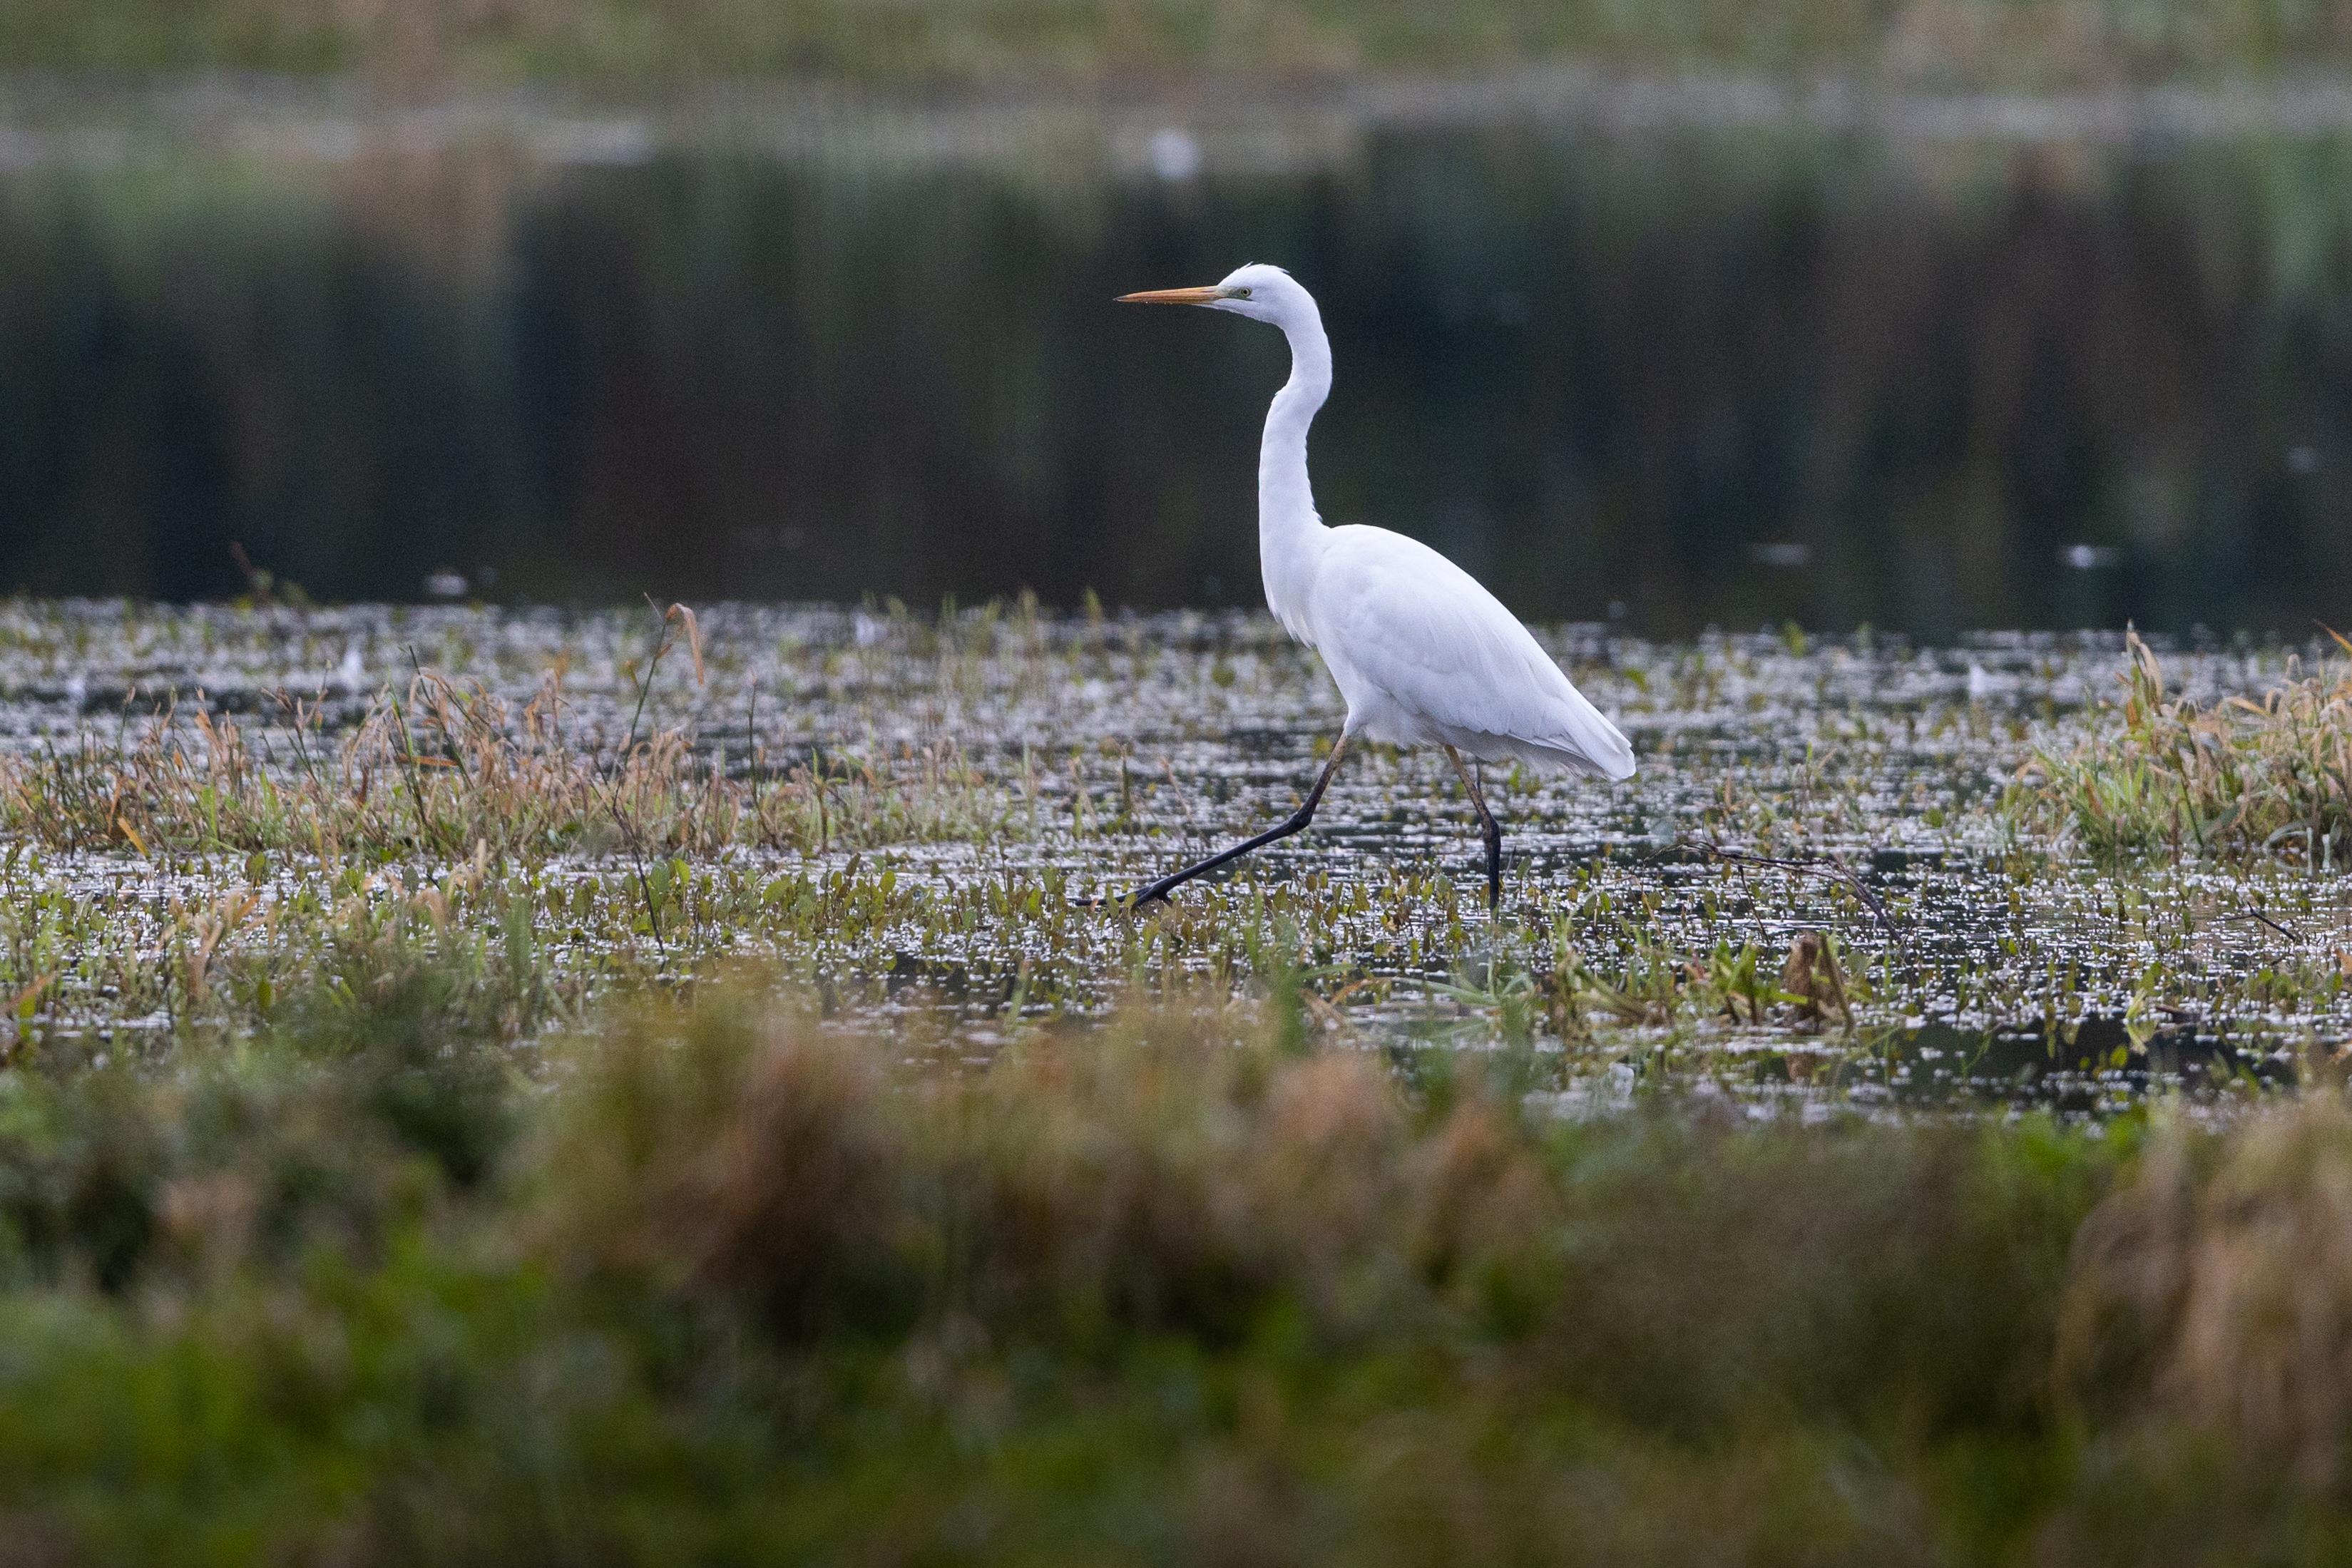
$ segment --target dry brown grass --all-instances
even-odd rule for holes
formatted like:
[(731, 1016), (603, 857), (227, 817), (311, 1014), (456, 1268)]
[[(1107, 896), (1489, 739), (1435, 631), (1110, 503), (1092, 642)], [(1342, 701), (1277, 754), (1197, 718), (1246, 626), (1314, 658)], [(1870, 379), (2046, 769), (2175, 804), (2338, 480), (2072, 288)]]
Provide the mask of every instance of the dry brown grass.
[(352, 1562), (640, 1561), (643, 1542), (707, 1543), (726, 1561), (1818, 1563), (2336, 1562), (2352, 1364), (2352, 1119), (2331, 1104), (2227, 1128), (2088, 1136), (2042, 1123), (1761, 1127), (1677, 1111), (1568, 1124), (1538, 1114), (1470, 1061), (1443, 1078), (1402, 1079), (1380, 1055), (1286, 1048), (1281, 1009), (1187, 998), (1097, 1026), (1032, 1030), (985, 1065), (739, 988), (649, 1004), (551, 1060), (546, 1084), (513, 1083), (503, 1050), (452, 1036), (433, 1013), (336, 1015), (366, 1038), (288, 1040), (295, 1054), (152, 1083), (102, 1074), (17, 1088), (0, 1165), (0, 1513), (75, 1561), (314, 1561), (331, 1538)]
[[(2058, 1362), (2065, 1386), (2093, 1398), (2126, 1388), (2147, 1411), (2224, 1437), (2234, 1451), (2258, 1464), (2281, 1466), (2310, 1485), (2336, 1488), (2352, 1479), (2347, 1444), (2352, 1437), (2352, 1115), (2331, 1095), (2249, 1126), (2222, 1149), (2198, 1149), (2185, 1134), (2158, 1139), (2135, 1181), (2099, 1206), (2079, 1234)], [(2219, 1155), (2218, 1166), (2200, 1172), (2200, 1155)]]
[(1466, 1104), (1426, 1137), (1412, 1138), (1394, 1086), (1374, 1059), (1349, 1054), (1280, 1063), (1161, 1019), (1149, 1027), (1131, 1018), (1110, 1044), (1037, 1040), (984, 1073), (908, 1076), (796, 1019), (739, 1022), (686, 1051), (653, 1019), (641, 1019), (600, 1061), (588, 1118), (573, 1124), (554, 1166), (570, 1173), (560, 1206), (573, 1255), (609, 1263), (667, 1260), (682, 1278), (742, 1294), (795, 1333), (854, 1320), (877, 1325), (920, 1299), (986, 1319), (1101, 1332), (1115, 1324), (1237, 1333), (1270, 1294), (1294, 1286), (1344, 1316), (1367, 1270), (1437, 1275), (1527, 1241), (1549, 1211), (1523, 1140), (1483, 1103)]
[(340, 737), (324, 735), (319, 710), (289, 699), (283, 724), (250, 732), (233, 716), (196, 711), (184, 727), (173, 710), (153, 715), (127, 745), (105, 745), (87, 731), (77, 748), (0, 760), (0, 831), (60, 849), (129, 848), (141, 853), (291, 851), (331, 860), (369, 851), (532, 858), (567, 852), (710, 852), (730, 844), (814, 850), (945, 837), (984, 837), (1010, 819), (1001, 796), (947, 742), (898, 759), (794, 766), (772, 776), (736, 776), (673, 726), (599, 751), (568, 733), (560, 675), (551, 673), (519, 712), (486, 690), (421, 671), (402, 692), (386, 689)]
[[(1977, 1134), (1956, 1128), (1880, 1145), (1696, 1140), (1669, 1128), (1593, 1130), (1563, 1155), (1559, 1128), (1531, 1119), (1470, 1061), (1443, 1094), (1409, 1095), (1378, 1056), (1284, 1054), (1275, 1029), (1223, 1005), (1129, 1011), (1110, 1026), (1035, 1035), (982, 1071), (916, 1066), (794, 1017), (728, 1010), (643, 1013), (592, 1059), (547, 1167), (565, 1174), (551, 1207), (557, 1254), (593, 1268), (646, 1268), (756, 1302), (762, 1320), (800, 1336), (853, 1322), (878, 1331), (945, 1317), (1081, 1341), (1172, 1332), (1222, 1343), (1252, 1332), (1278, 1302), (1303, 1312), (1311, 1331), (1346, 1343), (1437, 1322), (1507, 1342), (1528, 1376), (1569, 1380), (1626, 1409), (1677, 1408), (1730, 1419), (1759, 1364), (1832, 1404), (1859, 1396), (1874, 1357), (1928, 1366), (1923, 1408), (2017, 1407), (2033, 1390), (1984, 1360), (2060, 1277), (2063, 1234), (2039, 1218), (2023, 1244), (2015, 1228), (2039, 1203), (2059, 1211), (2078, 1199), (2032, 1180), (1997, 1193)], [(1920, 1318), (1916, 1279), (1935, 1272), (1968, 1278), (1966, 1297)], [(1823, 1270), (1840, 1274), (1849, 1297), (1832, 1312), (1812, 1292)], [(1699, 1164), (1667, 1174), (1666, 1144)]]

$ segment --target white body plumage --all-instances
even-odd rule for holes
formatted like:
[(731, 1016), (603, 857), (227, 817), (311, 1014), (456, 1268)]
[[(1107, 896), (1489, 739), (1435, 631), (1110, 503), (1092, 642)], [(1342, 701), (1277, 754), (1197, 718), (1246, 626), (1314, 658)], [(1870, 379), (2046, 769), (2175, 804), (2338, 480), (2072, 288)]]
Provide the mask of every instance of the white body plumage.
[(1208, 289), (1164, 291), (1163, 295), (1271, 323), (1285, 331), (1293, 357), (1292, 375), (1275, 398), (1265, 426), (1259, 466), (1260, 547), (1268, 606), (1292, 635), (1320, 653), (1349, 707), (1345, 734), (1402, 745), (1449, 745), (1475, 757), (1625, 779), (1635, 770), (1633, 753), (1622, 734), (1581, 695), (1521, 622), (1469, 574), (1427, 545), (1389, 530), (1367, 526), (1328, 527), (1315, 509), (1307, 465), (1307, 429), (1331, 390), (1331, 351), (1312, 295), (1279, 267), (1251, 264)]

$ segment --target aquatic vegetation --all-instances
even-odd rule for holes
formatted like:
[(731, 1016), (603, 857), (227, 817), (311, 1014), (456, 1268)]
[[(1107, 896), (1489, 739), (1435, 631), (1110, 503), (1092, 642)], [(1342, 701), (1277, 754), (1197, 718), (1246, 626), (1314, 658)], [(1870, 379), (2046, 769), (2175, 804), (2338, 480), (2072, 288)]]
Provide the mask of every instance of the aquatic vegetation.
[[(1338, 713), (1326, 676), (1261, 616), (1051, 616), (1020, 601), (955, 612), (701, 606), (698, 673), (677, 619), (538, 611), (143, 607), (18, 601), (0, 611), (0, 1053), (31, 1063), (108, 1051), (162, 1061), (251, 1037), (299, 994), (349, 998), (426, 968), (462, 977), (447, 1006), (524, 1043), (635, 986), (694, 987), (752, 960), (850, 1014), (922, 1018), (982, 1056), (1045, 1019), (1100, 1016), (1131, 991), (1252, 994), (1286, 974), (1308, 977), (1311, 1031), (1374, 1047), (1533, 1050), (1532, 1082), (1610, 1103), (1627, 1071), (1773, 1105), (1792, 1095), (1859, 1105), (2042, 1103), (2102, 1115), (2169, 1085), (2212, 1107), (2260, 1101), (2352, 1037), (2352, 885), (2262, 856), (2092, 862), (2016, 803), (2019, 762), (2088, 743), (2111, 719), (2094, 703), (2127, 656), (2115, 639), (1996, 638), (1931, 651), (1889, 638), (1724, 637), (1659, 645), (1574, 626), (1546, 636), (1637, 742), (1643, 771), (1619, 788), (1490, 769), (1483, 786), (1506, 821), (1508, 896), (1489, 920), (1469, 801), (1441, 759), (1368, 748), (1339, 771), (1315, 832), (1139, 918), (1097, 903), (1289, 810)], [(2305, 651), (2243, 648), (2168, 653), (2201, 702), (2275, 687)]]
[(730, 776), (724, 754), (704, 755), (674, 726), (602, 751), (566, 734), (561, 676), (553, 673), (517, 712), (478, 684), (465, 691), (437, 674), (418, 671), (403, 693), (385, 688), (337, 738), (326, 733), (326, 705), (278, 694), (288, 721), (266, 733), (291, 755), (263, 758), (234, 716), (194, 711), (193, 747), (168, 709), (148, 717), (129, 744), (106, 745), (86, 731), (72, 747), (0, 762), (0, 832), (60, 850), (127, 847), (142, 856), (296, 851), (325, 860), (410, 854), (542, 858), (563, 852), (709, 853), (730, 843), (800, 850), (983, 835), (1010, 811), (1008, 802), (949, 745), (928, 747), (894, 771), (873, 760), (838, 758)]
[(451, 1019), (427, 974), (363, 1014), (304, 996), (242, 1050), (156, 1075), (121, 1065), (0, 1077), (0, 1508), (18, 1555), (167, 1563), (333, 1552), (342, 1561), (634, 1560), (673, 1552), (780, 1563), (874, 1551), (971, 1561), (1183, 1561), (1252, 1552), (1299, 1562), (1645, 1561), (2223, 1561), (2257, 1535), (2284, 1561), (2321, 1560), (2341, 1500), (2345, 1384), (2308, 1354), (2352, 1315), (2344, 1270), (2285, 1266), (2336, 1224), (2345, 1123), (2332, 1105), (2209, 1131), (2158, 1118), (2071, 1131), (2050, 1122), (1763, 1124), (1672, 1108), (1565, 1123), (1516, 1090), (1510, 1060), (1454, 1051), (1401, 1078), (1371, 1052), (1314, 1046), (1294, 992), (1243, 1001), (1208, 987), (1092, 1021), (1040, 1025), (984, 1063), (907, 1020), (825, 1019), (819, 998), (738, 987), (639, 1001), (520, 1059), (494, 1030)]
[[(1293, 800), (1335, 706), (1318, 672), (1261, 619), (705, 608), (701, 669), (644, 615), (17, 604), (0, 623), (0, 1553), (38, 1561), (777, 1559), (1468, 1561), (2225, 1561), (2248, 1538), (2317, 1560), (2343, 1505), (2347, 1382), (2327, 1368), (2352, 1301), (2336, 1259), (2352, 909), (2341, 879), (2261, 854), (2090, 862), (2017, 810), (2019, 760), (2095, 743), (2112, 719), (2090, 700), (2130, 654), (2112, 640), (1990, 639), (1958, 653), (1864, 638), (1725, 637), (1658, 647), (1573, 627), (1549, 635), (1641, 747), (1644, 770), (1620, 793), (1491, 772), (1516, 860), (1512, 895), (1490, 920), (1465, 800), (1438, 763), (1370, 748), (1333, 784), (1328, 832), (1140, 918), (1093, 901)], [(2301, 650), (2179, 653), (2200, 701), (2275, 687)]]
[(2328, 660), (2306, 675), (2291, 664), (2283, 681), (2254, 697), (2237, 695), (2202, 703), (2168, 694), (2160, 661), (2146, 643), (2132, 635), (2122, 700), (2110, 709), (2114, 720), (2063, 753), (2036, 753), (2022, 803), (2029, 811), (2065, 823), (2091, 853), (2106, 858), (2160, 850), (2175, 855), (2272, 854), (2329, 873), (2352, 853), (2352, 666)]

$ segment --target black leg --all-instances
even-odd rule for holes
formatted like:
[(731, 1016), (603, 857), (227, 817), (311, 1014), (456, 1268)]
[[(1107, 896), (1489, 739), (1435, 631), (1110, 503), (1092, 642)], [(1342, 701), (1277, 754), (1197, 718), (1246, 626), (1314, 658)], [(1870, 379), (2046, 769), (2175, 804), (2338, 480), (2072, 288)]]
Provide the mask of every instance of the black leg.
[(1303, 830), (1309, 824), (1344, 752), (1348, 737), (1343, 734), (1335, 743), (1328, 758), (1298, 810), (1281, 824), (1209, 858), (1168, 875), (1138, 891), (1127, 903), (1127, 907), (1134, 910), (1156, 899), (1164, 900), (1173, 890), (1191, 880), (1265, 845)]
[(1447, 746), (1444, 751), (1465, 784), (1481, 823), (1486, 852), (1490, 913), (1498, 906), (1501, 885), (1501, 830), (1485, 800), (1474, 775), (1453, 747)]

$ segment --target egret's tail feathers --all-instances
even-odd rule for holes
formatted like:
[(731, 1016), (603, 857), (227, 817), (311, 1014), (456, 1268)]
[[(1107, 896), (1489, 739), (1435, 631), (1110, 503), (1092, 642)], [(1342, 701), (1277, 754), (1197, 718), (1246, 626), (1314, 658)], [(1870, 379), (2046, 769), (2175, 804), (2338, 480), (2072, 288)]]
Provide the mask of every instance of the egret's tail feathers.
[(1612, 781), (1621, 781), (1630, 778), (1635, 773), (1637, 765), (1630, 745), (1621, 734), (1614, 734), (1612, 726), (1612, 734), (1616, 743), (1612, 751), (1594, 759), (1596, 770)]
[(1489, 761), (1517, 760), (1542, 770), (1570, 770), (1621, 782), (1636, 772), (1636, 761), (1629, 743), (1606, 719), (1598, 719), (1606, 734), (1535, 738), (1516, 736), (1461, 735), (1453, 741), (1463, 749)]
[(1632, 747), (1619, 727), (1571, 687), (1560, 716), (1564, 721), (1557, 733), (1544, 737), (1539, 743), (1554, 750), (1561, 763), (1616, 781), (1630, 778), (1637, 768)]
[(1594, 747), (1582, 745), (1560, 748), (1558, 755), (1570, 766), (1614, 781), (1622, 781), (1635, 774), (1637, 765), (1630, 745), (1612, 726), (1608, 737), (1614, 746)]

